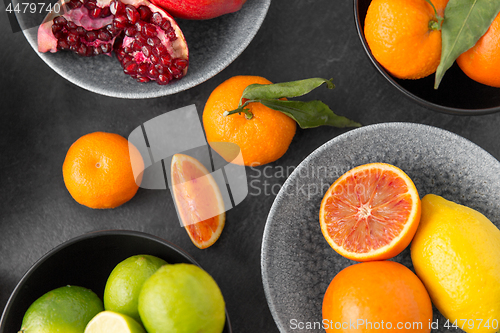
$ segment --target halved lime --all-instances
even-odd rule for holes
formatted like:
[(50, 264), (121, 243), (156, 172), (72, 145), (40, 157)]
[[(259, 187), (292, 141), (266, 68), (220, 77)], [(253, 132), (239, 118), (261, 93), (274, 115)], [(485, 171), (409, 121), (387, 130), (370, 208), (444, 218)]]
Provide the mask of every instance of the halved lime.
[(48, 292), (33, 302), (26, 312), (24, 316), (20, 333), (54, 333), (58, 332), (71, 333), (83, 333), (88, 322), (98, 313), (104, 310), (102, 302), (95, 293), (88, 289), (77, 286), (65, 286)]
[(126, 315), (111, 311), (103, 311), (98, 314), (90, 321), (85, 329), (85, 333), (146, 333), (140, 324), (132, 318)]
[(141, 321), (138, 310), (138, 297), (143, 284), (146, 280), (162, 266), (168, 263), (162, 259), (151, 255), (137, 255), (128, 258), (118, 264), (113, 270), (108, 278), (105, 288), (104, 295), (104, 309), (124, 314), (131, 317), (140, 323)]

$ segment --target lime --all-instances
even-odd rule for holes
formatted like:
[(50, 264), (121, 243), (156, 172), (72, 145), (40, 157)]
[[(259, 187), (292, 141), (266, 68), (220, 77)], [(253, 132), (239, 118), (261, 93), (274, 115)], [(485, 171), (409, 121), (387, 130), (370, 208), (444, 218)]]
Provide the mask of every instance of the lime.
[(167, 262), (157, 257), (149, 255), (137, 255), (128, 258), (118, 264), (113, 270), (107, 280), (104, 293), (104, 306), (106, 310), (114, 311), (131, 317), (141, 323), (138, 310), (138, 297), (143, 284), (146, 280), (162, 266), (167, 264)]
[(137, 321), (130, 317), (116, 312), (110, 311), (103, 311), (98, 314), (90, 321), (85, 329), (85, 333), (146, 333), (142, 327)]
[(215, 333), (221, 333), (225, 323), (225, 303), (219, 287), (211, 276), (202, 269), (195, 265), (182, 263), (163, 266), (147, 280), (144, 284), (139, 297), (139, 312), (143, 323), (148, 333), (190, 333), (194, 332)]
[(57, 332), (74, 333), (83, 333), (87, 324), (95, 315), (103, 310), (103, 304), (96, 294), (90, 290), (79, 286), (65, 286), (48, 292), (33, 302), (26, 312), (24, 316), (20, 332), (25, 333), (53, 333)]

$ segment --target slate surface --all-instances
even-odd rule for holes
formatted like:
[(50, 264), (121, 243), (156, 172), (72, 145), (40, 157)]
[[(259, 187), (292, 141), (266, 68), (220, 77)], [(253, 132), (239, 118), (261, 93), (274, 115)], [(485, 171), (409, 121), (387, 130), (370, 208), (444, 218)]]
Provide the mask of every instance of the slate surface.
[(140, 124), (165, 112), (195, 103), (200, 114), (211, 91), (229, 77), (241, 74), (261, 75), (275, 82), (279, 82), (317, 76), (334, 78), (336, 88), (332, 91), (321, 89), (311, 94), (310, 98), (321, 99), (339, 114), (346, 115), (364, 124), (400, 121), (428, 124), (449, 130), (474, 142), (499, 159), (500, 155), (500, 114), (474, 117), (463, 117), (440, 114), (415, 104), (395, 90), (374, 68), (365, 54), (356, 33), (351, 1), (275, 0), (271, 4), (267, 17), (255, 38), (241, 56), (222, 72), (206, 82), (187, 91), (164, 97), (142, 100), (128, 100), (106, 97), (89, 92), (70, 83), (51, 70), (35, 53), (22, 34), (11, 32), (4, 5), (0, 4), (0, 97), (0, 309), (4, 307), (12, 290), (25, 271), (47, 251), (68, 239), (90, 231), (105, 229), (127, 229), (143, 231), (165, 238), (189, 252), (218, 282), (225, 297), (234, 332), (278, 332), (267, 305), (261, 280), (260, 263), (261, 241), (266, 218), (277, 191), (293, 167), (323, 143), (343, 133), (349, 129), (321, 128), (298, 131), (286, 155), (275, 163), (256, 169), (247, 169), (251, 195), (227, 214), (227, 224), (219, 241), (207, 250), (197, 250), (179, 225), (170, 194), (164, 191), (140, 190), (130, 202), (115, 210), (94, 211), (78, 205), (69, 195), (63, 184), (61, 168), (67, 149), (79, 137), (92, 131), (109, 131), (126, 136)]

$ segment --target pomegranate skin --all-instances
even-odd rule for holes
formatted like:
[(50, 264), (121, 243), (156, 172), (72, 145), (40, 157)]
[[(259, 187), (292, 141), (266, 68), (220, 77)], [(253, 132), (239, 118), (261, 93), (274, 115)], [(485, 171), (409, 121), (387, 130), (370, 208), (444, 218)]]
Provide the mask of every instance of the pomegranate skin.
[(181, 0), (183, 1), (175, 0), (151, 0), (154, 4), (165, 9), (168, 13), (177, 18), (193, 20), (202, 20), (211, 19), (226, 14), (235, 12), (241, 9), (246, 0)]

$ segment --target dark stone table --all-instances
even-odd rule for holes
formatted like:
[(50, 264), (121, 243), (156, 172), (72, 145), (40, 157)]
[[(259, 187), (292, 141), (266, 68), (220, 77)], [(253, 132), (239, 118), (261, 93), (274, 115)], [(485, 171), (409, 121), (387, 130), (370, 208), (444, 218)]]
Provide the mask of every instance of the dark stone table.
[(356, 33), (351, 1), (274, 0), (263, 25), (252, 42), (239, 58), (223, 71), (201, 85), (175, 95), (145, 100), (127, 100), (105, 97), (84, 90), (70, 83), (51, 70), (34, 52), (22, 34), (11, 32), (4, 6), (0, 4), (0, 76), (1, 106), (0, 141), (0, 309), (4, 308), (10, 294), (25, 271), (45, 253), (66, 240), (90, 231), (106, 229), (130, 229), (154, 234), (178, 245), (190, 253), (216, 280), (222, 289), (235, 332), (278, 332), (267, 305), (261, 280), (260, 259), (261, 241), (267, 215), (277, 191), (291, 169), (319, 146), (348, 130), (328, 127), (298, 131), (287, 153), (279, 160), (266, 168), (246, 169), (249, 180), (255, 180), (245, 201), (228, 212), (226, 226), (218, 242), (207, 250), (198, 250), (178, 223), (173, 202), (168, 192), (141, 189), (130, 202), (114, 210), (96, 211), (79, 205), (70, 196), (63, 183), (61, 168), (67, 149), (77, 138), (89, 132), (106, 131), (127, 136), (138, 125), (165, 112), (195, 103), (200, 114), (211, 91), (227, 78), (241, 74), (261, 75), (276, 83), (310, 77), (333, 77), (336, 88), (332, 91), (321, 89), (311, 94), (311, 98), (323, 99), (334, 111), (367, 125), (375, 123), (400, 121), (428, 124), (454, 132), (476, 143), (498, 159), (500, 155), (500, 114), (471, 117), (440, 114), (417, 105), (400, 93), (379, 75), (365, 54)]

